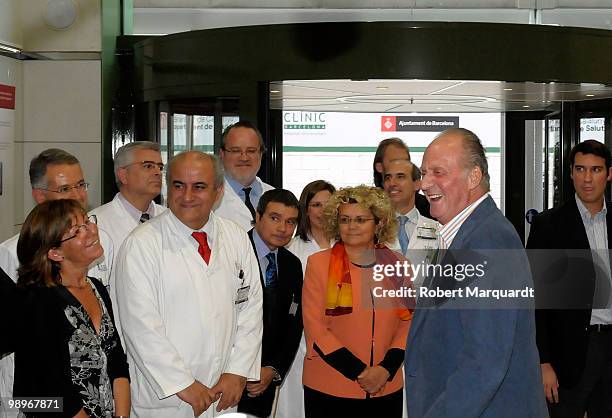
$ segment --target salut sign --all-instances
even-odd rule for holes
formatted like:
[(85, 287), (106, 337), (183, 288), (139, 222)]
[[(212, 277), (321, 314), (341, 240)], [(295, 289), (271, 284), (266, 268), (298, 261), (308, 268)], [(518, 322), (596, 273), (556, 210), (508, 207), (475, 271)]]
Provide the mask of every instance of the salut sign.
[(381, 116), (381, 131), (386, 132), (411, 131), (414, 132), (441, 132), (447, 129), (459, 127), (459, 116)]

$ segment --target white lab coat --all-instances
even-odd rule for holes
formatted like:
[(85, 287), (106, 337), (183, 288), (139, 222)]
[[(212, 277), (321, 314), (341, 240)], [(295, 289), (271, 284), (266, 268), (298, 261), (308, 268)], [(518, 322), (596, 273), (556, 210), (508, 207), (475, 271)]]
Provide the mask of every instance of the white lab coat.
[[(119, 198), (118, 192), (113, 199), (113, 200), (90, 211), (90, 214), (96, 215), (97, 218), (98, 230), (104, 231), (110, 239), (102, 242), (106, 255), (108, 252), (106, 246), (110, 245), (114, 248), (118, 250), (125, 239), (133, 229), (140, 225), (140, 222), (131, 215)], [(168, 208), (154, 203), (153, 217), (157, 216)], [(115, 265), (116, 258), (118, 254), (116, 250), (110, 264)]]
[[(233, 221), (242, 227), (245, 231), (249, 231), (253, 226), (251, 225), (252, 215), (241, 198), (234, 190), (226, 179), (224, 181), (224, 193), (214, 211), (217, 215)], [(274, 187), (264, 182), (258, 177), (254, 180), (262, 185), (262, 194), (269, 190), (275, 189)], [(253, 202), (255, 210), (258, 206)]]
[[(8, 413), (4, 407), (4, 404), (8, 398), (12, 397), (14, 376), (14, 355), (10, 354), (0, 359), (0, 397), (4, 398), (0, 410), (0, 418), (6, 418), (15, 416)], [(0, 244), (0, 266), (13, 281), (17, 282), (17, 271), (19, 264), (17, 253), (17, 246), (19, 233)], [(107, 286), (110, 279), (110, 266), (106, 261), (106, 254), (110, 254), (109, 259), (112, 260), (113, 252), (113, 247), (109, 236), (105, 232), (100, 232), (99, 235), (100, 242), (104, 248), (105, 252), (104, 256), (94, 262), (88, 271), (88, 275), (99, 279)], [(0, 338), (12, 338), (12, 336), (0, 336)]]
[[(417, 226), (410, 235), (406, 254), (404, 254), (411, 264), (415, 266), (422, 263), (429, 264), (438, 247), (438, 240), (426, 238), (419, 232), (419, 228), (434, 228), (436, 235), (441, 225), (436, 221), (422, 215), (417, 211), (418, 217)], [(397, 238), (389, 247), (393, 250), (401, 253), (401, 247)], [(419, 274), (414, 281), (413, 286), (419, 286), (424, 281), (424, 276)]]
[[(212, 224), (212, 252), (209, 266), (205, 264), (197, 251), (197, 243), (190, 235), (191, 230), (184, 225), (169, 210), (136, 228), (125, 240), (119, 252), (115, 274), (117, 279), (115, 284), (119, 316), (123, 329), (131, 375), (132, 416), (139, 418), (193, 417), (192, 407), (174, 395), (189, 386), (196, 379), (208, 387), (214, 386), (223, 372), (244, 376), (251, 380), (259, 380), (263, 324), (262, 319), (262, 292), (257, 261), (247, 234), (234, 223), (211, 214), (209, 220)], [(235, 304), (238, 288), (250, 286), (247, 302)], [(211, 406), (201, 417), (217, 417), (216, 404)]]
[[(304, 418), (304, 411), (303, 388), (302, 380), (304, 359), (306, 354), (306, 345), (303, 333), (300, 344), (294, 360), (285, 378), (279, 393), (278, 406), (276, 418)], [(322, 250), (314, 239), (307, 241), (302, 240), (299, 236), (295, 236), (286, 247), (290, 251), (300, 259), (302, 266), (302, 271), (306, 271), (307, 258), (311, 255)]]

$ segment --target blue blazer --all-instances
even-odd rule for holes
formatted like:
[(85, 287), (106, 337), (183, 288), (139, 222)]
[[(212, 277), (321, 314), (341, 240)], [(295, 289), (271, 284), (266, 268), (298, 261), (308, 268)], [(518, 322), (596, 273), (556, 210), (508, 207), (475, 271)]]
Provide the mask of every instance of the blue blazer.
[[(473, 298), (441, 298), (433, 299), (420, 297), (407, 341), (405, 364), (405, 385), (409, 418), (472, 418), (480, 417), (503, 418), (548, 417), (543, 390), (535, 334), (533, 306), (522, 307), (503, 305), (504, 301), (486, 308)], [(443, 259), (443, 264), (460, 265), (485, 260), (484, 277), (460, 282), (448, 277), (440, 287), (523, 288), (530, 285), (531, 277), (528, 261), (520, 239), (511, 224), (498, 209), (491, 197), (487, 197), (464, 222)]]

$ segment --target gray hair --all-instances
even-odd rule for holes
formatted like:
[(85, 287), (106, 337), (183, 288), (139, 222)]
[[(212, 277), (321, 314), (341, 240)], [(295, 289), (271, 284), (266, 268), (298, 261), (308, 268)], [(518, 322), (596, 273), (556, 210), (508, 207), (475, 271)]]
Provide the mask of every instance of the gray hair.
[(124, 168), (134, 162), (133, 159), (134, 151), (139, 150), (152, 150), (160, 153), (160, 146), (156, 143), (148, 141), (135, 141), (121, 146), (116, 152), (114, 158), (114, 173), (116, 185), (120, 188), (122, 185), (118, 175), (119, 169)]
[(80, 164), (78, 159), (73, 155), (61, 149), (53, 148), (45, 150), (31, 160), (29, 170), (29, 174), (31, 186), (34, 189), (43, 189), (49, 186), (46, 176), (47, 169), (49, 165), (76, 165)]
[(455, 134), (460, 136), (463, 140), (463, 145), (465, 153), (465, 167), (468, 169), (472, 169), (473, 167), (477, 167), (481, 170), (482, 176), (480, 187), (486, 192), (490, 191), (490, 176), (488, 170), (488, 164), (484, 148), (481, 141), (477, 135), (471, 131), (464, 128), (451, 128), (446, 130), (436, 137), (436, 138), (450, 134)]
[(172, 166), (177, 162), (190, 156), (194, 157), (198, 160), (203, 160), (211, 162), (213, 166), (214, 176), (214, 185), (215, 189), (221, 188), (224, 183), (224, 171), (223, 166), (221, 160), (217, 156), (213, 154), (209, 154), (201, 151), (193, 150), (188, 151), (184, 151), (176, 155), (172, 158), (168, 164), (167, 168), (167, 172), (169, 181), (170, 181), (170, 174)]

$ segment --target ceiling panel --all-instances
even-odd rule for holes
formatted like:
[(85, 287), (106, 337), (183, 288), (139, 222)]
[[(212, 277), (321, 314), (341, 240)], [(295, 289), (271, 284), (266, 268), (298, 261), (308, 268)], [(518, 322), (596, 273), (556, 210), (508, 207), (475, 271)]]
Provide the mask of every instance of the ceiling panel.
[(275, 109), (296, 110), (304, 109), (326, 111), (385, 112), (495, 112), (529, 110), (547, 110), (555, 108), (560, 102), (612, 98), (612, 87), (598, 84), (537, 83), (530, 82), (518, 83), (510, 83), (493, 81), (425, 80), (291, 80), (271, 83), (271, 107)]

